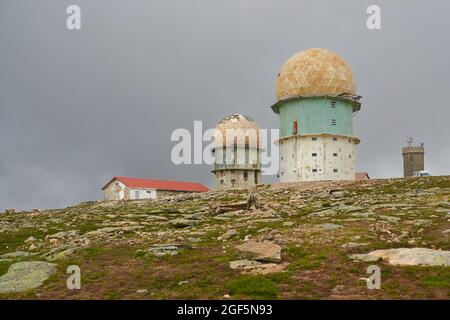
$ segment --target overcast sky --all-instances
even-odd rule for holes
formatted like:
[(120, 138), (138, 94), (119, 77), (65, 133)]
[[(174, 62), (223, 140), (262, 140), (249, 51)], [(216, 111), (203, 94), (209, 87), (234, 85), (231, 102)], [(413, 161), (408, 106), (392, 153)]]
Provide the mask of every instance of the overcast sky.
[[(417, 143), (424, 142), (426, 149), (426, 169), (434, 175), (450, 174), (450, 44), (448, 40), (450, 5), (448, 1), (377, 0), (319, 1), (281, 0), (161, 0), (157, 1), (89, 0), (0, 0), (0, 211), (5, 208), (22, 209), (56, 207), (102, 198), (100, 188), (114, 175), (197, 181), (212, 187), (215, 183), (211, 168), (203, 165), (175, 166), (170, 159), (172, 131), (177, 128), (193, 129), (193, 120), (204, 120), (204, 127), (212, 127), (224, 116), (235, 113), (248, 114), (264, 128), (278, 128), (278, 117), (269, 109), (275, 100), (275, 79), (284, 61), (297, 52), (312, 47), (328, 48), (345, 58), (352, 68), (357, 85), (357, 93), (363, 96), (361, 110), (354, 118), (355, 135), (362, 140), (357, 147), (357, 166), (359, 171), (366, 171), (374, 178), (402, 176), (401, 148), (409, 135), (415, 137)], [(381, 6), (382, 30), (369, 31), (366, 26), (366, 9), (371, 3)], [(69, 31), (66, 27), (66, 9), (71, 3), (81, 6), (81, 31)], [(273, 181), (275, 177), (264, 177), (264, 181)]]

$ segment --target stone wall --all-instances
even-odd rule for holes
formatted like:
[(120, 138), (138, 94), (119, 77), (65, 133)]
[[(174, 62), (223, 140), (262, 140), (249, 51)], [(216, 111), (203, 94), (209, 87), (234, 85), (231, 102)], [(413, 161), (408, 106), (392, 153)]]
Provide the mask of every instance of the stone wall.
[(402, 148), (403, 159), (404, 177), (412, 177), (415, 171), (424, 171), (424, 147), (418, 146), (410, 146)]

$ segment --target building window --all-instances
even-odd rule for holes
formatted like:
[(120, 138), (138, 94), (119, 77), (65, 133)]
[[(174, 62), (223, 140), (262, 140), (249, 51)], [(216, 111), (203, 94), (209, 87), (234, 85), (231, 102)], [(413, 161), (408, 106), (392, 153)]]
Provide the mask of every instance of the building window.
[(224, 184), (224, 180), (220, 180), (220, 184), (223, 185)]
[(352, 142), (351, 139), (348, 139), (348, 142), (351, 143)]
[(331, 122), (331, 123), (334, 127), (336, 124), (336, 119), (332, 119)]
[(312, 153), (312, 156), (315, 157), (317, 156), (317, 153)]
[(337, 173), (338, 171), (338, 169), (333, 169), (333, 172)]
[(333, 141), (337, 141), (337, 137), (333, 137), (332, 139)]
[(312, 169), (312, 172), (316, 173), (317, 171), (317, 169)]
[(333, 156), (336, 157), (337, 157), (338, 154), (337, 153), (333, 153)]
[(254, 180), (255, 184), (258, 184), (258, 173), (256, 170), (254, 173)]
[(139, 191), (135, 191), (135, 199), (139, 199)]
[(317, 137), (312, 137), (312, 141), (317, 141)]
[(233, 187), (235, 184), (235, 179), (231, 179), (231, 183)]
[(352, 158), (352, 156), (353, 155), (349, 154), (349, 158)]
[(248, 171), (246, 170), (244, 170), (243, 174), (244, 180), (248, 180)]
[(331, 101), (331, 108), (335, 108), (336, 106), (336, 101)]
[(281, 158), (282, 161), (284, 159), (282, 155)]

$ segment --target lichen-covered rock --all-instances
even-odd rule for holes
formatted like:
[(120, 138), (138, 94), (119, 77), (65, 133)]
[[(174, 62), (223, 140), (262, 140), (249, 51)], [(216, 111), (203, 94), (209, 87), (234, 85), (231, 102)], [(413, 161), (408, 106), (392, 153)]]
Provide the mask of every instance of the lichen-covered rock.
[(79, 232), (78, 230), (71, 230), (67, 231), (63, 231), (47, 236), (47, 238), (54, 239), (59, 239), (72, 238), (78, 236)]
[(218, 240), (222, 240), (223, 241), (231, 239), (231, 238), (239, 236), (239, 234), (235, 229), (231, 229), (227, 231), (224, 234), (219, 237), (218, 236)]
[(178, 254), (180, 250), (187, 249), (191, 248), (191, 246), (186, 244), (173, 243), (171, 244), (156, 244), (147, 249), (143, 250), (138, 250), (138, 254), (142, 253), (145, 255), (147, 255), (159, 257), (169, 255), (176, 255)]
[(281, 247), (275, 243), (268, 241), (263, 242), (251, 242), (245, 243), (236, 247), (240, 254), (246, 258), (259, 261), (276, 262), (281, 262)]
[(30, 262), (21, 262), (11, 265), (7, 273), (0, 277), (0, 293), (21, 292), (38, 287), (56, 271), (56, 264), (39, 261), (32, 261)]
[(373, 256), (369, 254), (351, 254), (353, 255), (349, 255), (349, 258), (353, 260), (357, 260), (367, 262), (374, 262), (379, 260), (379, 257)]
[(368, 255), (382, 259), (390, 264), (395, 265), (412, 265), (435, 266), (450, 266), (450, 251), (446, 251), (434, 250), (426, 248), (397, 248), (399, 249), (376, 250), (368, 253)]
[(329, 230), (334, 230), (339, 229), (344, 227), (341, 225), (330, 223), (325, 223), (323, 224), (319, 224), (318, 227), (322, 228), (320, 229)]
[(26, 257), (30, 255), (30, 253), (25, 251), (17, 251), (15, 252), (7, 253), (0, 256), (2, 258), (6, 259), (11, 258), (15, 258)]
[(262, 264), (260, 263), (262, 262), (254, 261), (255, 260), (241, 259), (243, 260), (238, 260), (230, 261), (229, 264), (231, 269), (240, 269), (250, 267), (254, 267)]
[(199, 221), (182, 218), (176, 218), (178, 219), (173, 219), (168, 222), (173, 226), (177, 228), (182, 228), (191, 226), (195, 225), (199, 223)]

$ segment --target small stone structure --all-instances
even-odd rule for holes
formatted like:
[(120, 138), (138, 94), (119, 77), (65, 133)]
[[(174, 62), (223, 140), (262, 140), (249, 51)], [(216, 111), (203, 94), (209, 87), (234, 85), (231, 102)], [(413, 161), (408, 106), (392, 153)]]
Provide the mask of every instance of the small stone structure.
[(420, 146), (407, 146), (402, 148), (403, 162), (404, 173), (404, 177), (412, 177), (415, 171), (424, 171), (424, 155), (425, 151), (423, 145)]

